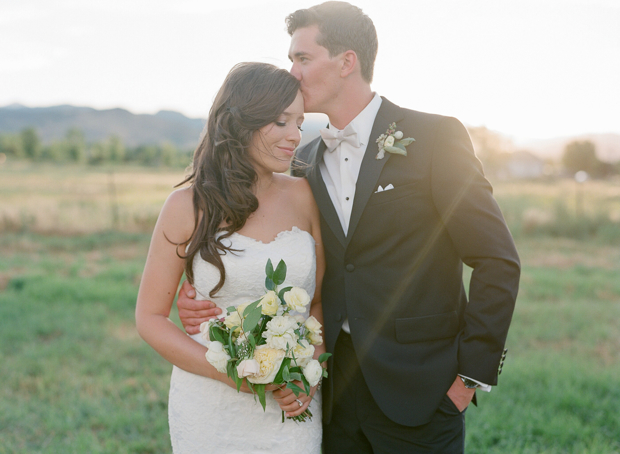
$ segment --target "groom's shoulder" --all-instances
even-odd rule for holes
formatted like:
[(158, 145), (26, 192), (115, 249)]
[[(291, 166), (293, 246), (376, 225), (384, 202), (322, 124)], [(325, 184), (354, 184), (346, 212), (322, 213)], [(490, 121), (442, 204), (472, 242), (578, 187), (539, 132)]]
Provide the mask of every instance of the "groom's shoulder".
[(398, 106), (403, 117), (402, 123), (398, 125), (412, 129), (418, 134), (427, 134), (431, 135), (442, 134), (450, 134), (454, 133), (460, 135), (464, 132), (466, 132), (466, 128), (461, 121), (452, 116), (438, 114), (420, 111)]

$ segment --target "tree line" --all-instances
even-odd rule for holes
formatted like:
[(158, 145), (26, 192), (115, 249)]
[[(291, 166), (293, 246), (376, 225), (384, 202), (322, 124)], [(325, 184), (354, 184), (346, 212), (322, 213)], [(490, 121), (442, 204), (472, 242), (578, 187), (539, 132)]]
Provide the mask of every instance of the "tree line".
[(0, 134), (0, 154), (4, 154), (8, 158), (26, 159), (37, 162), (72, 163), (95, 165), (115, 163), (130, 163), (147, 166), (184, 167), (190, 165), (194, 150), (180, 150), (173, 144), (169, 142), (157, 145), (142, 145), (135, 147), (126, 147), (121, 139), (117, 136), (112, 135), (103, 141), (87, 142), (83, 132), (76, 128), (69, 129), (63, 138), (46, 144), (42, 142), (35, 128), (29, 126), (18, 133), (6, 133)]

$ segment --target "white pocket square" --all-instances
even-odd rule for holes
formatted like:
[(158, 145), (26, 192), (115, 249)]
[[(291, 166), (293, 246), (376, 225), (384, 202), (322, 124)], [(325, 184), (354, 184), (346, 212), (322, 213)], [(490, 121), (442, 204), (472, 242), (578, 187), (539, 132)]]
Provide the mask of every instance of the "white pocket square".
[(377, 193), (387, 191), (395, 188), (394, 187), (391, 183), (384, 188), (380, 185), (379, 184), (378, 189), (374, 192)]

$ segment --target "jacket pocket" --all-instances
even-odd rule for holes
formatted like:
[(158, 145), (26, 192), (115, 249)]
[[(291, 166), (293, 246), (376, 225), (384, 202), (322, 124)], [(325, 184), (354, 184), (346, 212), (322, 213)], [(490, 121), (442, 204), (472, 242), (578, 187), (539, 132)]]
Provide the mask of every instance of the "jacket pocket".
[(395, 319), (395, 331), (397, 341), (401, 343), (410, 343), (431, 341), (454, 337), (458, 334), (459, 328), (459, 323), (457, 311), (453, 311), (444, 313), (426, 316)]
[(417, 182), (409, 183), (399, 186), (398, 186), (393, 189), (373, 193), (368, 201), (368, 205), (376, 205), (386, 203), (403, 198), (414, 193)]

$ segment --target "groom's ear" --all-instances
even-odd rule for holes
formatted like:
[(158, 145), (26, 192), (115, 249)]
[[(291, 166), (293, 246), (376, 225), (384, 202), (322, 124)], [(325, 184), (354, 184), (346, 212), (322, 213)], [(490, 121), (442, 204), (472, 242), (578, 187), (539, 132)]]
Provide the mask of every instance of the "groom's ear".
[(355, 51), (349, 50), (342, 53), (340, 57), (341, 59), (341, 67), (340, 71), (341, 73), (341, 77), (347, 77), (351, 74), (356, 70), (358, 60)]

